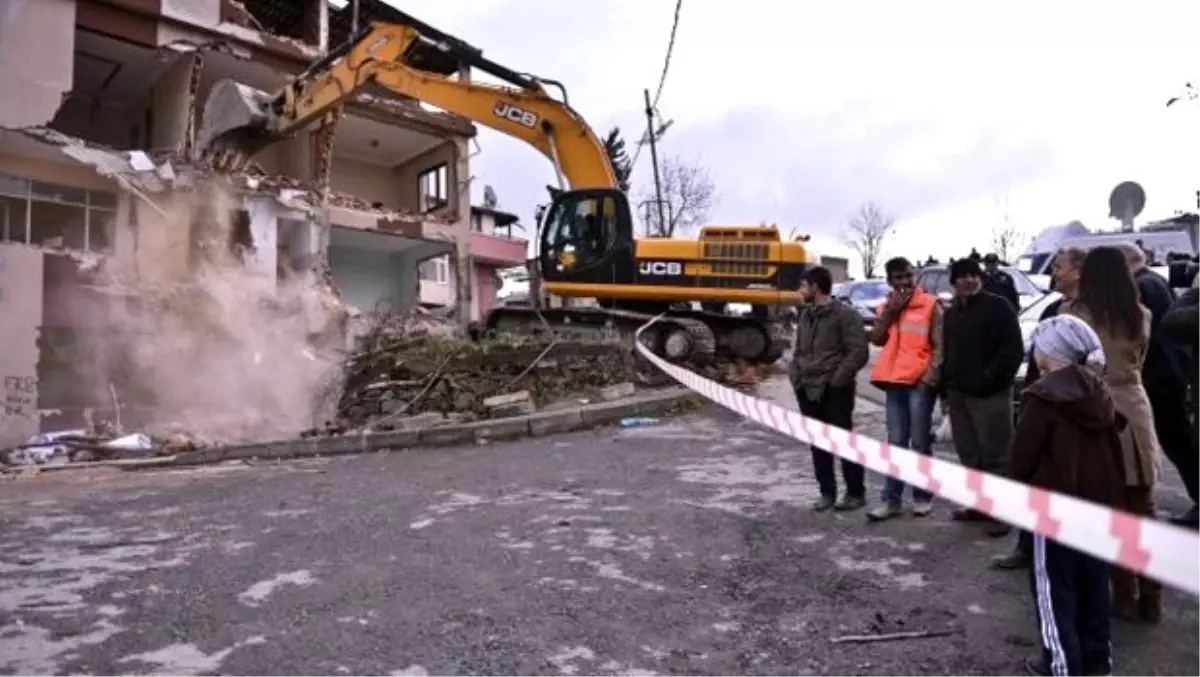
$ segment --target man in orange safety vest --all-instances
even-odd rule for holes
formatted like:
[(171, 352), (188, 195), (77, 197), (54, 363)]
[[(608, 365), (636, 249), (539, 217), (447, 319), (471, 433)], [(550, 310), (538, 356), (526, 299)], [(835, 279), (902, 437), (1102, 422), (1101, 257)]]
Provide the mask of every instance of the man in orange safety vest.
[[(898, 257), (885, 262), (885, 271), (891, 291), (877, 312), (879, 316), (869, 338), (874, 345), (882, 347), (882, 352), (871, 373), (871, 383), (886, 393), (886, 425), (889, 443), (928, 455), (932, 454), (932, 419), (942, 362), (942, 312), (937, 298), (916, 286), (912, 264), (906, 258)], [(882, 493), (882, 505), (867, 514), (871, 521), (881, 521), (902, 515), (902, 499), (905, 486), (901, 480), (888, 477)], [(932, 495), (914, 486), (912, 510), (913, 516), (924, 517), (932, 511)]]

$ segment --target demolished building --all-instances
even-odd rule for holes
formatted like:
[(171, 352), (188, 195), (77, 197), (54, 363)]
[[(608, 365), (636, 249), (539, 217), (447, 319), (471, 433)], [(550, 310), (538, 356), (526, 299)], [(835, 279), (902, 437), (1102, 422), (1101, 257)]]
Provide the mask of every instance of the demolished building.
[[(17, 442), (41, 430), (75, 426), (95, 412), (118, 413), (132, 386), (115, 382), (109, 364), (105, 383), (94, 382), (64, 347), (103, 331), (113, 316), (126, 312), (121, 287), (166, 288), (186, 283), (197, 268), (197, 220), (179, 217), (181, 209), (220, 209), (239, 262), (252, 275), (238, 284), (282, 294), (289, 285), (327, 284), (345, 305), (368, 315), (375, 310), (403, 312), (417, 306), (450, 308), (461, 327), (487, 313), (496, 289), (495, 270), (524, 264), (526, 243), (472, 217), (470, 159), (475, 128), (469, 121), (404, 100), (363, 94), (340, 114), (263, 151), (238, 175), (222, 179), (228, 190), (218, 197), (206, 197), (194, 146), (203, 101), (214, 82), (228, 78), (270, 91), (351, 35), (351, 16), (319, 0), (40, 0), (6, 3), (0, 12), (0, 75), (3, 91), (21, 94), (0, 98), (0, 332), (4, 406), (0, 411), (0, 446)], [(379, 1), (363, 0), (359, 20), (387, 19), (388, 6)], [(424, 66), (470, 78), (457, 63)], [(242, 323), (281, 321), (267, 312), (260, 318), (240, 317)], [(259, 349), (248, 357), (254, 365), (270, 358)], [(308, 326), (298, 331), (309, 339), (325, 330)]]

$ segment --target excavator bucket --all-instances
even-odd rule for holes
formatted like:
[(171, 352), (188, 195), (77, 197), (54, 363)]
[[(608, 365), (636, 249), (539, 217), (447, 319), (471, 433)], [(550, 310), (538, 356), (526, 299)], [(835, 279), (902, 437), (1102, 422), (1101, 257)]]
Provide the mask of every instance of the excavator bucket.
[(213, 85), (204, 108), (197, 143), (202, 155), (211, 158), (250, 157), (280, 138), (274, 123), (271, 96), (232, 80), (221, 80)]

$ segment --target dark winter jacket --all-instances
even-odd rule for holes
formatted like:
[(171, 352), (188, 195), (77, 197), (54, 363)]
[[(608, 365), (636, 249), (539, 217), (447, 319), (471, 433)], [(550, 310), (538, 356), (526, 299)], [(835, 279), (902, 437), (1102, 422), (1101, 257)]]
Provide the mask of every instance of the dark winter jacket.
[(1122, 505), (1125, 483), (1119, 430), (1125, 423), (1116, 412), (1112, 398), (1101, 376), (1087, 367), (1072, 365), (1045, 375), (1025, 391), (1012, 448), (1013, 480), (1113, 507)]
[(1143, 380), (1148, 383), (1162, 384), (1168, 388), (1182, 388), (1187, 381), (1184, 369), (1187, 359), (1184, 349), (1180, 345), (1163, 336), (1159, 329), (1164, 317), (1176, 300), (1175, 294), (1164, 277), (1146, 268), (1142, 268), (1134, 274), (1141, 302), (1151, 312), (1151, 326), (1150, 341), (1142, 370)]
[(816, 388), (830, 386), (838, 388), (852, 386), (856, 383), (856, 373), (869, 362), (869, 351), (866, 331), (861, 317), (854, 309), (834, 299), (824, 306), (811, 305), (803, 307), (800, 311), (790, 374), (792, 385), (797, 388), (803, 387)]
[(945, 313), (943, 327), (945, 351), (943, 378), (946, 389), (960, 392), (968, 396), (987, 397), (1011, 388), (1024, 356), (1024, 343), (1016, 313), (1006, 300), (987, 292), (981, 292), (964, 300), (956, 298)]
[(998, 270), (993, 274), (985, 273), (983, 277), (983, 290), (992, 293), (1005, 299), (1011, 304), (1014, 312), (1019, 311), (1020, 307), (1019, 295), (1016, 289), (1014, 281), (1010, 275), (1004, 271)]
[[(1186, 369), (1190, 388), (1193, 408), (1200, 404), (1200, 353), (1200, 290), (1190, 289), (1181, 295), (1162, 319), (1160, 330), (1165, 338), (1187, 348), (1190, 354)], [(1200, 421), (1200, 412), (1195, 412), (1196, 417)]]

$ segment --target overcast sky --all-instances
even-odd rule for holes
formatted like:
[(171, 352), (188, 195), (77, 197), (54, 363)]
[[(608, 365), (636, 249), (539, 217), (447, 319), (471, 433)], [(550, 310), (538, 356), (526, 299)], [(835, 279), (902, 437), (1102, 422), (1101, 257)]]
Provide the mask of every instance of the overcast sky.
[[(704, 163), (713, 173), (719, 196), (710, 223), (778, 223), (785, 233), (798, 226), (831, 254), (848, 215), (865, 200), (875, 200), (899, 217), (887, 254), (946, 257), (976, 247), (986, 251), (999, 216), (997, 202), (1007, 197), (1009, 217), (1032, 234), (1051, 224), (1079, 219), (1092, 228), (1110, 228), (1106, 197), (1118, 181), (1137, 180), (1149, 196), (1143, 218), (1163, 218), (1181, 209), (1195, 209), (1200, 180), (1200, 102), (1164, 107), (1190, 81), (1200, 86), (1200, 3), (1156, 1), (1142, 3), (1038, 2), (817, 2), (813, 0), (686, 0), (660, 110), (674, 124), (661, 143), (662, 152)], [(631, 147), (642, 132), (642, 89), (658, 84), (674, 10), (675, 0), (388, 0), (394, 5), (481, 48), (493, 61), (565, 82), (572, 102), (600, 135), (619, 123)], [(472, 168), (476, 201), (486, 183), (495, 187), (501, 206), (529, 223), (555, 173), (546, 158), (519, 142), (481, 128)], [(651, 180), (648, 152), (636, 167), (635, 189)]]

